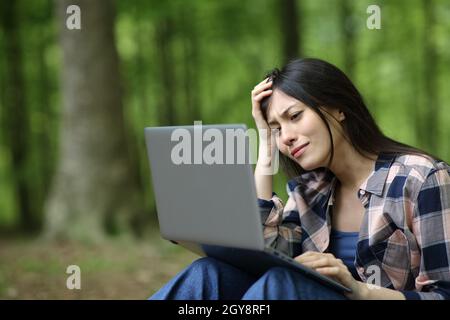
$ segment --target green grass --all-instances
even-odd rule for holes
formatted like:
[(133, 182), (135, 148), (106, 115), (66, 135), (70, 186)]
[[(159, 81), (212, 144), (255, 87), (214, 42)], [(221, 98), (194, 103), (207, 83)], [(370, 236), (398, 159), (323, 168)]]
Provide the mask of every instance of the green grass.
[[(157, 234), (142, 242), (127, 241), (114, 239), (101, 245), (89, 245), (77, 243), (46, 243), (39, 241), (21, 239), (0, 239), (0, 299), (146, 299), (177, 273), (198, 257), (195, 254), (161, 239)], [(81, 290), (68, 290), (65, 285), (68, 275), (66, 271), (68, 265), (79, 265), (81, 272)]]

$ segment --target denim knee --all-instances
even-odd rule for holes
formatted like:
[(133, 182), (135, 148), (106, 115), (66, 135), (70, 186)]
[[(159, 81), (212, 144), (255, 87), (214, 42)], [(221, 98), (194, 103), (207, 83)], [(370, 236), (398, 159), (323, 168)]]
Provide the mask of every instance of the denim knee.
[(274, 281), (287, 280), (292, 281), (294, 277), (295, 278), (295, 282), (299, 284), (301, 283), (302, 286), (310, 285), (314, 285), (316, 283), (304, 275), (299, 272), (283, 267), (274, 267), (267, 270), (261, 278), (265, 278), (265, 280), (270, 282)]
[[(280, 283), (286, 283), (293, 282), (293, 271), (289, 269), (281, 267), (274, 267), (266, 271), (260, 279), (260, 281), (264, 281), (265, 282), (269, 285), (280, 285)], [(295, 282), (299, 283), (300, 281), (304, 286), (305, 278), (307, 281), (307, 278), (296, 272), (295, 273)]]
[(156, 300), (192, 300), (216, 298), (217, 290), (217, 284), (216, 284), (219, 273), (219, 263), (217, 260), (206, 257), (197, 259), (174, 277), (149, 299)]
[(345, 296), (324, 286), (316, 281), (294, 270), (287, 268), (279, 267), (275, 267), (270, 269), (261, 277), (255, 283), (246, 293), (243, 298), (245, 299), (260, 300), (272, 300), (276, 299), (289, 300), (329, 299), (345, 299)]
[(275, 277), (286, 276), (287, 273), (289, 273), (289, 269), (282, 267), (273, 267), (266, 271), (263, 276), (270, 277)]
[(322, 284), (298, 271), (293, 270), (288, 268), (278, 267), (273, 267), (266, 272), (263, 276), (267, 282), (272, 283), (288, 283), (293, 285), (296, 287), (301, 288), (302, 291), (315, 290), (319, 287), (323, 287)]
[(196, 287), (196, 292), (195, 296), (201, 299), (213, 299), (236, 300), (240, 299), (247, 289), (255, 280), (253, 277), (231, 265), (211, 257), (203, 257), (193, 262), (186, 270), (187, 278), (193, 282), (192, 287)]
[(267, 300), (290, 299), (295, 299), (297, 298), (294, 294), (290, 280), (287, 276), (287, 270), (283, 268), (279, 267), (274, 267), (265, 272), (249, 289), (245, 294), (242, 299), (245, 300)]
[(206, 271), (204, 270), (213, 271), (211, 270), (217, 271), (222, 267), (223, 267), (224, 263), (220, 262), (220, 261), (210, 257), (202, 257), (192, 262), (190, 266), (187, 268), (191, 271)]

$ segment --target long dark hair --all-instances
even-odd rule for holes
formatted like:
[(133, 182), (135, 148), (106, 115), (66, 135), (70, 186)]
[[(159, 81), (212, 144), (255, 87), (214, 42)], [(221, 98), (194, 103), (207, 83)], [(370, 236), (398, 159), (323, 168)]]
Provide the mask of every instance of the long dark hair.
[[(275, 67), (266, 77), (273, 79), (272, 90), (280, 90), (284, 93), (302, 102), (318, 114), (326, 126), (330, 137), (331, 149), (329, 163), (331, 163), (334, 155), (333, 136), (328, 122), (323, 112), (327, 112), (327, 108), (337, 108), (345, 114), (345, 119), (341, 124), (347, 139), (360, 154), (366, 157), (372, 154), (384, 154), (397, 155), (410, 154), (421, 155), (436, 159), (437, 158), (424, 151), (399, 142), (385, 136), (374, 120), (365, 104), (361, 95), (348, 77), (334, 65), (320, 59), (307, 58), (292, 60), (280, 70)], [(288, 157), (280, 153), (280, 165), (289, 179), (300, 175), (305, 172), (300, 165)], [(271, 97), (271, 95), (261, 101), (261, 109), (267, 121), (267, 111)]]

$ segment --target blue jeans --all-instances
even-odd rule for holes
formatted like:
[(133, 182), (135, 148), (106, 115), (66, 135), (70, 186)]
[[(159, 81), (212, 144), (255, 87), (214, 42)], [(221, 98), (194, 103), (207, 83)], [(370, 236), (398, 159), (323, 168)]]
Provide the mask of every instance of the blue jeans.
[(327, 287), (292, 270), (278, 267), (272, 268), (259, 278), (253, 276), (228, 264), (206, 256), (197, 260), (178, 274), (152, 296), (148, 300), (273, 300), (311, 300), (315, 299), (334, 300), (346, 300), (345, 295)]

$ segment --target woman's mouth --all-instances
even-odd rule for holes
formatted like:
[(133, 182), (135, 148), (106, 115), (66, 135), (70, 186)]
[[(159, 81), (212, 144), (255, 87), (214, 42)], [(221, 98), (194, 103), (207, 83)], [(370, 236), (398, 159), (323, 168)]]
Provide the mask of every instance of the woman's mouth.
[(294, 158), (298, 158), (299, 157), (304, 153), (306, 148), (309, 144), (310, 143), (306, 143), (302, 145), (293, 149), (291, 152), (291, 154)]

